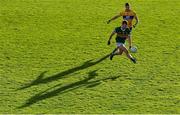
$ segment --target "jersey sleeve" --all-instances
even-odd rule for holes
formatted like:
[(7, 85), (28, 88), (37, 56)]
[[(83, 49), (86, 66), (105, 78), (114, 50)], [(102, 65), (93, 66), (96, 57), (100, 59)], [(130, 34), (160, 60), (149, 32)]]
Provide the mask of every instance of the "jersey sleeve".
[(118, 14), (121, 16), (123, 16), (124, 12), (123, 11)]
[(128, 27), (126, 30), (126, 34), (129, 35), (130, 35), (130, 29)]
[(118, 28), (116, 27), (114, 31), (116, 33), (118, 33)]
[(134, 16), (136, 16), (136, 12), (134, 10), (133, 12)]

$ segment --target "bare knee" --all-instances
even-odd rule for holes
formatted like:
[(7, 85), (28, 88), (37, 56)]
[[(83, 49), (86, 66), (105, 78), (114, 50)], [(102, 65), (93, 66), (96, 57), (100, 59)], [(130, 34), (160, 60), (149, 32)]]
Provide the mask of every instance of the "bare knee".
[(118, 47), (119, 53), (117, 54), (122, 55), (123, 51), (122, 47), (120, 46)]
[(124, 47), (122, 49), (125, 53), (127, 56), (129, 54), (128, 50)]
[(118, 48), (119, 52), (119, 55), (122, 55), (123, 52), (122, 48)]

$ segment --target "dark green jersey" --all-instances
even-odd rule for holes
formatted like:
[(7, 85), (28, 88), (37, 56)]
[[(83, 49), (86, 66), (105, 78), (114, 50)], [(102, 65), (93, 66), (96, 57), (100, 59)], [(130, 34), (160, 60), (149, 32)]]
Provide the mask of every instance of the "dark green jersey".
[(117, 36), (122, 37), (120, 36), (125, 36), (126, 34), (126, 36), (130, 34), (130, 30), (131, 29), (127, 28), (123, 30), (121, 27), (117, 27), (116, 26), (115, 31), (117, 34)]
[(126, 37), (124, 37), (130, 35), (130, 29), (129, 28), (123, 29), (120, 27), (116, 27), (115, 30), (116, 34), (117, 32), (116, 42), (121, 43), (125, 43)]

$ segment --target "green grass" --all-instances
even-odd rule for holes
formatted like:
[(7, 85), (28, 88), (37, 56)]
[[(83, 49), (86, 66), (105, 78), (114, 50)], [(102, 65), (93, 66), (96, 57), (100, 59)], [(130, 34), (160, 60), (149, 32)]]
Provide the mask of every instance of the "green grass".
[(93, 113), (163, 113), (171, 114), (180, 113), (180, 28), (180, 4), (179, 0), (128, 0), (132, 5), (132, 9), (134, 9), (138, 15), (140, 22), (136, 29), (133, 30), (133, 42), (138, 48), (138, 53), (133, 54), (138, 60), (138, 64), (132, 64), (125, 56), (115, 57), (111, 62), (106, 56), (111, 52), (115, 46), (115, 39), (110, 47), (106, 45), (109, 35), (113, 29), (119, 25), (121, 19), (114, 21), (109, 25), (105, 24), (107, 20), (123, 9), (123, 5), (127, 0), (0, 0), (0, 113)]

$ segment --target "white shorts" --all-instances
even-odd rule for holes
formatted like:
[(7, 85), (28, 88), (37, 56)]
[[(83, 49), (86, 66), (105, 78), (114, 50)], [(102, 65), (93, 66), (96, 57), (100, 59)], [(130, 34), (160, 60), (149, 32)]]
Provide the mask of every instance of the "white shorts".
[(117, 48), (118, 47), (123, 46), (125, 47), (125, 44), (121, 43), (116, 43)]

